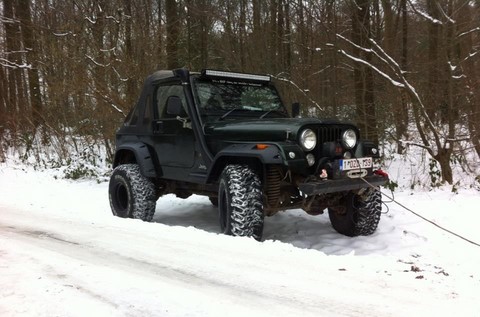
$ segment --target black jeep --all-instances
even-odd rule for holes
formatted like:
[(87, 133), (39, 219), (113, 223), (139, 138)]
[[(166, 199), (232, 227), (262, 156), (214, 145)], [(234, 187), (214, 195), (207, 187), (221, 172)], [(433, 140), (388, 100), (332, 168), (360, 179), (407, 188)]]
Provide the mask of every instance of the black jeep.
[(375, 231), (380, 219), (382, 203), (378, 187), (387, 181), (387, 175), (373, 170), (373, 159), (379, 157), (379, 151), (371, 141), (361, 141), (358, 128), (351, 124), (311, 118), (298, 118), (299, 110), (298, 104), (292, 105), (292, 117), (287, 111), (269, 76), (209, 70), (194, 74), (183, 68), (170, 71), (158, 71), (147, 78), (138, 102), (116, 134), (116, 151), (109, 188), (110, 203), (114, 215), (151, 221), (155, 213), (156, 199), (170, 192), (183, 199), (195, 194), (208, 196), (213, 205), (218, 206), (221, 233), (252, 237), (261, 240), (265, 217), (287, 209), (300, 208), (313, 215), (321, 214), (327, 208), (333, 228), (340, 233), (348, 236), (369, 235)]

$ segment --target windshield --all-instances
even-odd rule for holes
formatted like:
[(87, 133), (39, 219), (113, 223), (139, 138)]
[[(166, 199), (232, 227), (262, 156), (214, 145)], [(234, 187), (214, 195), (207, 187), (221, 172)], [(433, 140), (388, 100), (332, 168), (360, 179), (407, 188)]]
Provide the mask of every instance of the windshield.
[(262, 84), (243, 82), (240, 83), (226, 80), (206, 79), (197, 79), (195, 82), (195, 92), (202, 114), (213, 115), (223, 115), (228, 112), (232, 112), (232, 116), (237, 115), (249, 115), (250, 111), (255, 116), (259, 116), (267, 112), (275, 112), (286, 113), (281, 100), (276, 90), (271, 86)]

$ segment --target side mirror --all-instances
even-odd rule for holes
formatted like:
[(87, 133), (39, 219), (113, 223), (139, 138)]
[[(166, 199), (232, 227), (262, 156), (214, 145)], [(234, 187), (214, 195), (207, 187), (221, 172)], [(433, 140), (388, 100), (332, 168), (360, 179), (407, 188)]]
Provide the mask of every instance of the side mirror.
[(181, 100), (178, 96), (169, 96), (167, 100), (167, 114), (173, 116), (178, 116), (183, 117), (187, 116)]
[(300, 116), (300, 103), (296, 102), (295, 101), (292, 105), (292, 117), (295, 118)]

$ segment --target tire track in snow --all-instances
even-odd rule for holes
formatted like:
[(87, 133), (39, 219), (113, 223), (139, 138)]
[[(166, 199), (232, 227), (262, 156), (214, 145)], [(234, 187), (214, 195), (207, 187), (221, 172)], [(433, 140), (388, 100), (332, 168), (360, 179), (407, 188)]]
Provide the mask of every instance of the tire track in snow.
[[(322, 299), (318, 298), (314, 301), (310, 298), (301, 298), (289, 293), (289, 297), (273, 292), (264, 293), (248, 285), (232, 285), (218, 279), (213, 276), (197, 275), (187, 270), (157, 263), (150, 262), (89, 245), (83, 241), (79, 241), (49, 232), (28, 228), (2, 225), (0, 222), (0, 234), (33, 246), (66, 256), (75, 260), (95, 266), (102, 266), (112, 270), (116, 270), (125, 273), (156, 279), (161, 279), (164, 284), (180, 285), (191, 291), (201, 293), (210, 292), (224, 296), (233, 296), (237, 298), (240, 306), (247, 305), (269, 307), (270, 312), (265, 311), (265, 316), (276, 316), (290, 312), (315, 316), (322, 311), (334, 316), (341, 311), (341, 316), (363, 316), (362, 307), (346, 307), (344, 303), (328, 298), (328, 304), (321, 305)], [(117, 308), (125, 304), (113, 298), (108, 298), (89, 288), (77, 279), (75, 283), (66, 287), (72, 287), (96, 300), (113, 307)], [(55, 278), (67, 279), (72, 276), (67, 273), (48, 272)], [(370, 307), (369, 312), (375, 311), (374, 307)], [(383, 311), (382, 316), (387, 316)]]
[[(262, 316), (272, 316), (301, 314), (307, 316), (327, 315), (332, 316), (394, 316), (400, 314), (391, 307), (405, 306), (406, 310), (421, 311), (423, 316), (432, 315), (434, 311), (424, 305), (409, 292), (422, 293), (417, 289), (413, 289), (391, 280), (384, 282), (383, 277), (371, 276), (360, 278), (350, 271), (338, 273), (338, 268), (332, 268), (331, 258), (315, 251), (308, 253), (311, 265), (301, 261), (301, 266), (296, 266), (295, 255), (305, 255), (305, 250), (289, 250), (294, 256), (272, 251), (271, 244), (248, 244), (246, 240), (208, 234), (185, 228), (169, 228), (159, 224), (147, 224), (136, 221), (115, 219), (106, 223), (96, 224), (84, 219), (54, 218), (31, 213), (26, 220), (24, 212), (2, 210), (2, 219), (0, 223), (0, 235), (33, 248), (37, 248), (36, 256), (40, 262), (51, 265), (85, 293), (102, 294), (95, 299), (118, 308), (126, 315), (161, 315), (153, 303), (160, 303), (169, 307), (170, 312), (177, 308), (175, 315), (210, 315), (211, 309), (227, 313), (233, 311), (245, 315), (262, 312)], [(91, 284), (112, 282), (112, 277), (138, 282), (140, 286), (118, 283), (119, 292), (126, 292), (127, 296), (117, 299), (115, 291), (107, 287), (97, 289)], [(65, 257), (75, 264), (80, 272), (68, 272), (52, 264), (43, 253), (48, 253), (54, 258)], [(93, 271), (109, 272), (107, 277), (89, 276), (81, 278), (80, 273), (89, 272), (80, 266), (87, 266)], [(380, 285), (386, 287), (384, 292), (375, 291)], [(183, 297), (181, 303), (175, 302), (175, 296)], [(159, 230), (159, 234), (152, 234), (152, 229)], [(178, 305), (184, 305), (183, 310), (178, 310)], [(215, 301), (219, 302), (219, 308), (215, 308)], [(326, 265), (319, 263), (319, 257)], [(400, 291), (396, 286), (404, 287)]]

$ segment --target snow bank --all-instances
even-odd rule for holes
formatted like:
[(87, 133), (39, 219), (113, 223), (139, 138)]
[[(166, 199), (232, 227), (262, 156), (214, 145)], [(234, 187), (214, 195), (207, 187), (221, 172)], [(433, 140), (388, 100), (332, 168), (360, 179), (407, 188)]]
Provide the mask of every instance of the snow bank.
[[(339, 235), (331, 228), (327, 216), (310, 216), (299, 210), (283, 213), (266, 219), (264, 241), (260, 243), (250, 239), (219, 235), (217, 212), (207, 199), (196, 195), (184, 201), (167, 195), (158, 201), (153, 224), (136, 220), (115, 218), (110, 213), (106, 182), (55, 179), (57, 172), (47, 171), (40, 172), (20, 165), (0, 165), (0, 271), (0, 316), (83, 316), (87, 314), (118, 316), (217, 316), (227, 314), (233, 316), (272, 316), (301, 314), (308, 316), (449, 316), (455, 314), (463, 316), (479, 316), (480, 308), (477, 295), (480, 290), (480, 249), (441, 231), (393, 204), (388, 204), (377, 232), (369, 237), (350, 238)], [(479, 242), (480, 233), (476, 228), (480, 198), (477, 191), (462, 189), (456, 194), (440, 189), (429, 192), (400, 191), (395, 194), (397, 200), (425, 216)]]

